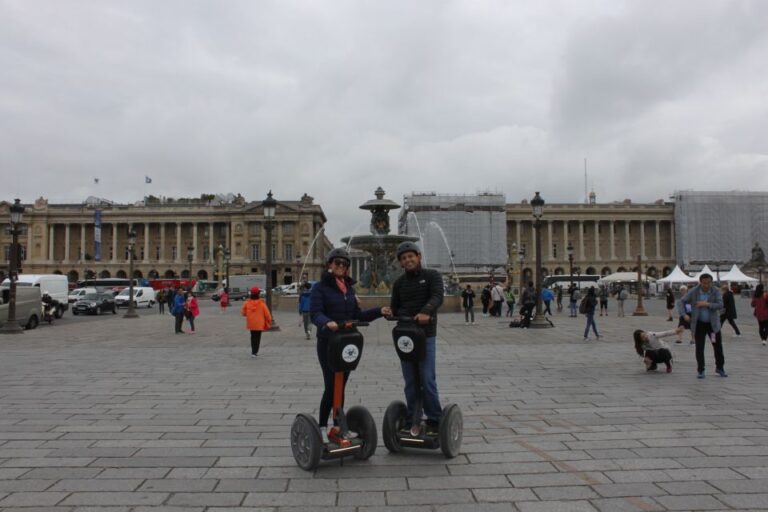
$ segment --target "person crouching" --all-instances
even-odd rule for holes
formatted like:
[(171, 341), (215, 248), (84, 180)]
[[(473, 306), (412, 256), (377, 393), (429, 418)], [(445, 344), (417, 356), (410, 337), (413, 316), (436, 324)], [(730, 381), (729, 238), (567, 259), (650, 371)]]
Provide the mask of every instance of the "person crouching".
[(672, 336), (684, 331), (681, 326), (674, 330), (656, 332), (640, 330), (640, 329), (634, 331), (634, 343), (637, 354), (644, 357), (644, 362), (646, 367), (646, 371), (655, 371), (659, 363), (665, 364), (667, 373), (672, 372), (672, 354), (665, 342), (661, 338)]
[(251, 343), (251, 357), (255, 358), (258, 354), (262, 332), (270, 329), (272, 322), (272, 316), (266, 304), (260, 297), (260, 290), (257, 286), (250, 289), (249, 299), (244, 303), (241, 309), (241, 315), (246, 317), (246, 329), (250, 331)]

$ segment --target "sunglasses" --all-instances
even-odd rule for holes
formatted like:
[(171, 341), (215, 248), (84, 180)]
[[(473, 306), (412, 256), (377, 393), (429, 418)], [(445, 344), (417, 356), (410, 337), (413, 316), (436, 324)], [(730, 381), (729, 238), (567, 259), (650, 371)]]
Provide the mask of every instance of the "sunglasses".
[(333, 264), (338, 266), (349, 267), (349, 263), (347, 260), (343, 259), (334, 259), (332, 262)]

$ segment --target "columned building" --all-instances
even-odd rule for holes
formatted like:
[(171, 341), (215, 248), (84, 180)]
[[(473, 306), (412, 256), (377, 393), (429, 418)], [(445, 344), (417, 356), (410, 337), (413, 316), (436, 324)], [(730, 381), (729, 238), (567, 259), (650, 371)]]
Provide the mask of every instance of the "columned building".
[[(663, 277), (674, 268), (676, 260), (675, 249), (674, 204), (661, 201), (654, 203), (635, 204), (628, 200), (618, 203), (597, 204), (593, 197), (589, 204), (545, 204), (541, 225), (542, 266), (544, 275), (569, 273), (568, 244), (572, 243), (574, 273), (607, 275), (614, 272), (637, 271), (637, 255), (641, 256), (642, 271), (653, 277)], [(518, 204), (507, 204), (507, 241), (510, 267), (517, 276), (521, 270), (518, 255), (521, 249), (524, 253), (522, 268), (524, 280), (532, 279), (536, 255), (532, 212), (530, 204), (526, 200)]]
[[(229, 274), (265, 273), (266, 237), (261, 200), (249, 202), (239, 195), (230, 201), (172, 200), (133, 204), (117, 204), (93, 198), (82, 204), (50, 204), (42, 197), (26, 207), (20, 239), (23, 273), (57, 273), (67, 275), (70, 281), (93, 277), (128, 277), (128, 232), (132, 228), (137, 235), (134, 264), (134, 278), (184, 278), (220, 280), (225, 248), (230, 250)], [(288, 283), (299, 279), (302, 267), (311, 280), (319, 277), (323, 267), (323, 257), (332, 245), (322, 231), (327, 220), (321, 207), (306, 194), (299, 200), (278, 200), (271, 249), (272, 253), (273, 283)], [(0, 274), (7, 275), (11, 238), (6, 229), (0, 232), (0, 244), (5, 254), (0, 260)], [(0, 202), (0, 223), (7, 225), (9, 220), (9, 203)]]

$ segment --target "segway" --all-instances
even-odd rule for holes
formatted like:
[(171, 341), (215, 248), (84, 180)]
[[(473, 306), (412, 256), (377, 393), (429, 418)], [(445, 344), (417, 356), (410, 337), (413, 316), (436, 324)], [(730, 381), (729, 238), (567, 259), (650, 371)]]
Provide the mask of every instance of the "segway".
[[(391, 318), (398, 322), (392, 331), (395, 348), (400, 360), (413, 365), (417, 387), (417, 396), (412, 418), (408, 421), (406, 404), (398, 400), (391, 402), (386, 410), (383, 422), (382, 434), (385, 446), (392, 453), (402, 452), (405, 447), (425, 449), (435, 449), (440, 448), (445, 457), (452, 458), (459, 454), (463, 433), (463, 417), (458, 404), (448, 404), (443, 408), (437, 436), (428, 434), (423, 418), (423, 392), (419, 370), (419, 362), (423, 361), (426, 353), (426, 336), (423, 330), (412, 317)], [(406, 431), (405, 426), (410, 423), (411, 429)]]
[[(328, 346), (329, 361), (334, 373), (334, 392), (332, 410), (333, 417), (338, 425), (330, 429), (328, 434), (329, 442), (324, 444), (319, 426), (314, 416), (301, 413), (296, 416), (291, 428), (291, 446), (294, 457), (299, 467), (308, 471), (315, 469), (321, 460), (339, 459), (343, 465), (343, 457), (352, 456), (359, 460), (366, 460), (374, 454), (377, 443), (377, 430), (373, 417), (364, 406), (353, 406), (345, 413), (342, 406), (344, 394), (344, 372), (355, 370), (361, 358), (363, 349), (363, 336), (355, 327), (369, 325), (365, 322), (349, 321), (339, 324), (339, 330), (330, 335)], [(349, 432), (357, 433), (357, 437), (349, 439)]]

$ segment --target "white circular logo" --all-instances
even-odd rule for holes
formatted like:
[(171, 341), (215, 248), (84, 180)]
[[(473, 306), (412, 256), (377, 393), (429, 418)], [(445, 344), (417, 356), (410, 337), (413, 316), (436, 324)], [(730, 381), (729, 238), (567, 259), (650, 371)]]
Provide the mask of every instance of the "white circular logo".
[(397, 345), (399, 350), (404, 353), (411, 353), (414, 349), (414, 345), (413, 341), (410, 337), (406, 336), (400, 336), (397, 341)]
[(345, 346), (342, 352), (342, 359), (347, 363), (351, 363), (357, 360), (359, 356), (359, 350), (356, 345), (352, 344), (348, 344), (350, 345)]

